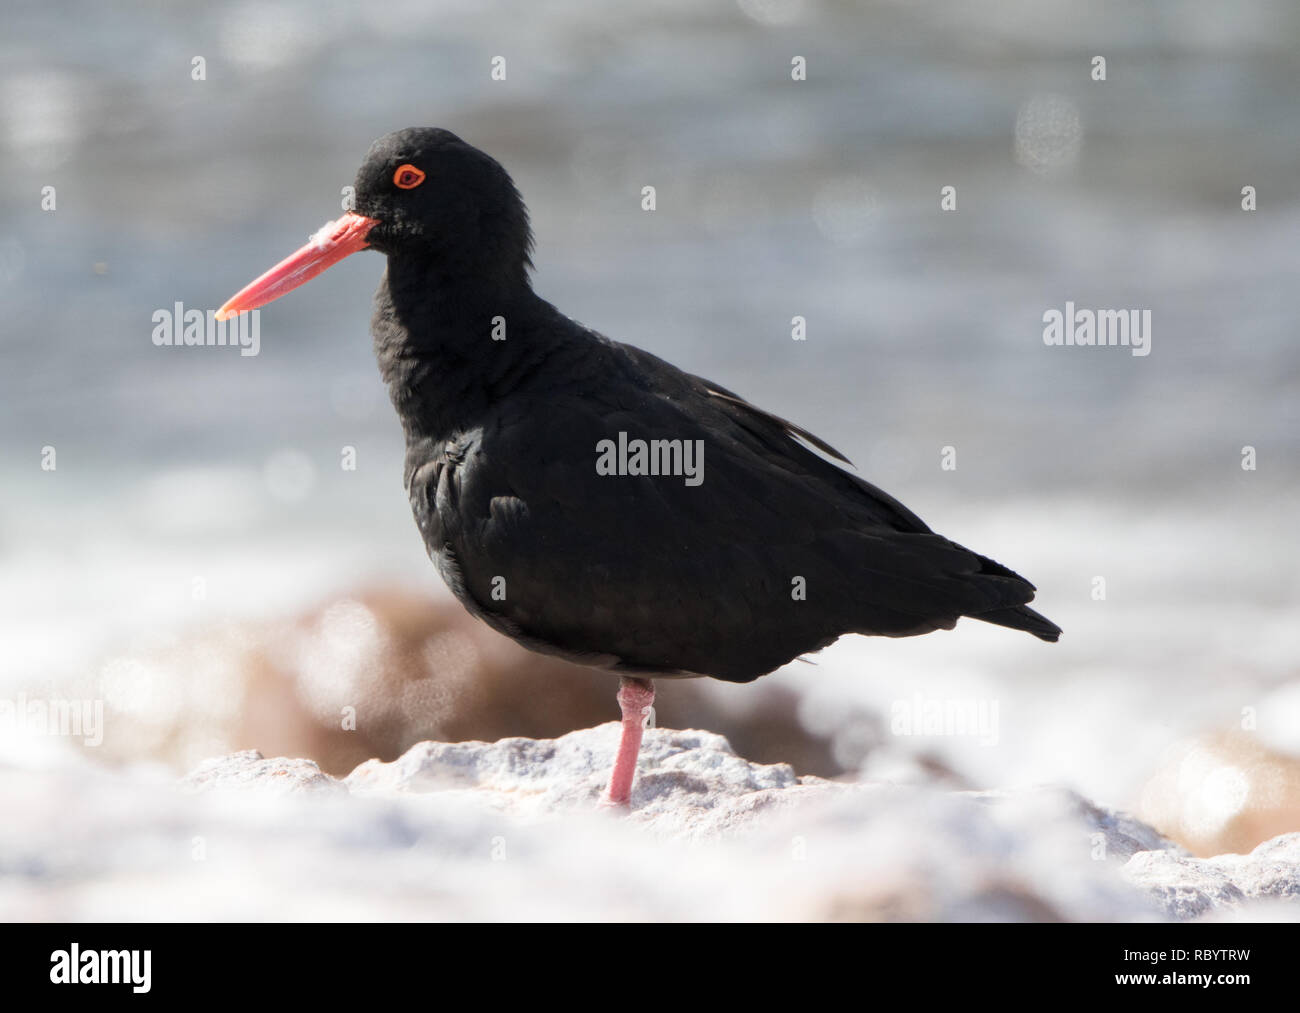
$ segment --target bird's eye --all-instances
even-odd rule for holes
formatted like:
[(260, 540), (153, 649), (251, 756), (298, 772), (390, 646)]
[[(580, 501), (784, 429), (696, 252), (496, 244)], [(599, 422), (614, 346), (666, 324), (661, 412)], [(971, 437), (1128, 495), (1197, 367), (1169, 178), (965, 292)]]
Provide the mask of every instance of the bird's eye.
[(426, 174), (415, 166), (408, 164), (403, 164), (394, 172), (393, 181), (396, 186), (403, 189), (412, 189), (420, 185), (426, 179)]

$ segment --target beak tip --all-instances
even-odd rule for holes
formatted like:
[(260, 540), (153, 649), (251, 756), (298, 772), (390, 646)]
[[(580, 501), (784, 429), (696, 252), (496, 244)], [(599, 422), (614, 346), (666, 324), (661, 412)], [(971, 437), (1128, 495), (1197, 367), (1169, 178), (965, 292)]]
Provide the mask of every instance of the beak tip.
[(343, 258), (368, 246), (366, 236), (379, 221), (350, 212), (321, 228), (309, 243), (246, 286), (225, 302), (215, 314), (216, 321), (225, 321), (261, 306), (300, 286)]

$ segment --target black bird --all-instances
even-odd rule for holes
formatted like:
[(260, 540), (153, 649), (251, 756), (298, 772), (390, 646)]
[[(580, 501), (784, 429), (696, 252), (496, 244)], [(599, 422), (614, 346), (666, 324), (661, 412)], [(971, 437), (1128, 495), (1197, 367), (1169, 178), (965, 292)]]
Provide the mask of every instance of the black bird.
[(963, 615), (1056, 641), (1060, 628), (1027, 606), (1036, 588), (1008, 568), (936, 534), (895, 498), (826, 459), (847, 459), (808, 432), (641, 349), (611, 340), (568, 318), (533, 292), (529, 277), (532, 240), (525, 204), (501, 164), (446, 130), (411, 127), (374, 142), (355, 180), (355, 210), (321, 229), (311, 243), (235, 295), (217, 314), (222, 320), (275, 299), (354, 251), (369, 248), (387, 255), (387, 270), (376, 295), (371, 326), (379, 366), (406, 434), (405, 485), (427, 551), (451, 590), (471, 613), (528, 648), (619, 673), (623, 731), (606, 801), (627, 803), (655, 677), (700, 676), (747, 683), (848, 633), (901, 637), (951, 629)]

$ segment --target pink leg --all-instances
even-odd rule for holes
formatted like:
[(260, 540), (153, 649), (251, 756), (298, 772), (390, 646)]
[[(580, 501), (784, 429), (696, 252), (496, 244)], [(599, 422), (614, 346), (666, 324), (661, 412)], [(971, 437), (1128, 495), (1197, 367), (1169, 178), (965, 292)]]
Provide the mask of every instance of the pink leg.
[(607, 792), (602, 805), (624, 806), (628, 804), (635, 774), (644, 725), (654, 700), (654, 688), (652, 680), (622, 676), (617, 697), (622, 713), (622, 728), (620, 742)]

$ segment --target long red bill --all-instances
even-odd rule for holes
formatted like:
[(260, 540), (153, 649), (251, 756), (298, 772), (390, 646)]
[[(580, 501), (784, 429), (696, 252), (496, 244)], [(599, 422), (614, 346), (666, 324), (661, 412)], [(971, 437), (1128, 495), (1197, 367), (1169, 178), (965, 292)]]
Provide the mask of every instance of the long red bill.
[(306, 245), (246, 286), (224, 304), (216, 314), (216, 319), (222, 321), (270, 302), (300, 286), (347, 256), (367, 247), (367, 234), (378, 224), (378, 220), (350, 212), (322, 227)]

